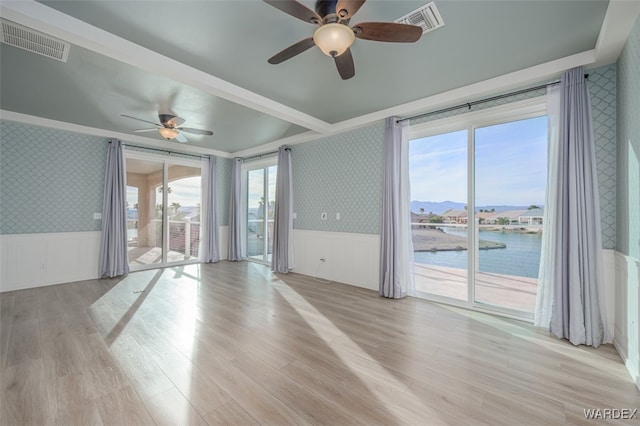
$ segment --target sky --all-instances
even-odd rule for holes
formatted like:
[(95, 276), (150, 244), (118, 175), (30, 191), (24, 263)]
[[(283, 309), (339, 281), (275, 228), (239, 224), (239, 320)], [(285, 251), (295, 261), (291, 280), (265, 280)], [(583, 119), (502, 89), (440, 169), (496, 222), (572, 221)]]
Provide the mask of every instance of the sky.
[[(478, 128), (475, 129), (475, 155), (476, 205), (513, 205), (524, 206), (544, 204), (546, 180), (547, 134), (547, 117), (534, 118)], [(467, 203), (467, 130), (454, 132), (412, 140), (409, 147), (409, 163), (411, 187), (411, 200), (436, 202), (447, 201)]]
[[(169, 183), (169, 187), (171, 192), (168, 196), (169, 200), (169, 204), (176, 202), (185, 207), (190, 206), (198, 206), (201, 202), (200, 196), (201, 192), (201, 176), (180, 179)], [(129, 205), (129, 208), (133, 208), (138, 201), (137, 188), (128, 186), (127, 189), (127, 201)], [(157, 198), (159, 204), (160, 194), (158, 193)]]

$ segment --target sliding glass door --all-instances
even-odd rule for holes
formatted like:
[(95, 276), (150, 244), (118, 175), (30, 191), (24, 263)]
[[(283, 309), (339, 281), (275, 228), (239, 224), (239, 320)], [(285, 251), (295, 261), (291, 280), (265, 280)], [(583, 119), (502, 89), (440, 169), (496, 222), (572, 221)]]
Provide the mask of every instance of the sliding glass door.
[(126, 157), (127, 183), (128, 255), (130, 267), (134, 269), (143, 269), (147, 267), (197, 261), (199, 255), (201, 204), (201, 168), (198, 161), (171, 159), (138, 152), (127, 152)]
[(546, 180), (547, 121), (543, 102), (531, 101), (522, 110), (505, 108), (461, 116), (435, 125), (414, 129), (409, 145), (409, 162), (411, 189), (412, 234), (414, 247), (414, 267), (416, 294), (422, 297), (468, 307), (496, 311), (516, 317), (533, 319), (540, 259)]
[(475, 194), (476, 216), (475, 233), (478, 244), (474, 284), (474, 301), (479, 304), (507, 310), (534, 314), (542, 236), (543, 206), (545, 198), (547, 159), (547, 116), (504, 122), (476, 128), (474, 132)]
[(267, 162), (248, 163), (244, 167), (244, 183), (243, 188), (245, 204), (244, 214), (245, 218), (245, 241), (247, 259), (265, 263), (271, 263), (272, 242), (275, 205), (275, 188), (277, 169), (274, 159)]

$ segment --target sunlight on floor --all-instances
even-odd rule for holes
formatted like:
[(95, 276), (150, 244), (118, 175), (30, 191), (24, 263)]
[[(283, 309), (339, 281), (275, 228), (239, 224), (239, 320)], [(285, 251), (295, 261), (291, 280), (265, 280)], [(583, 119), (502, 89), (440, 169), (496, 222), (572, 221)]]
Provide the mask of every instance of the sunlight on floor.
[[(400, 424), (404, 422), (407, 416), (403, 411), (403, 407), (396, 403), (396, 399), (388, 392), (381, 392), (382, 386), (376, 386), (376, 382), (384, 383), (385, 387), (392, 387), (406, 398), (409, 391), (408, 386), (397, 380), (386, 368), (382, 366), (347, 335), (337, 327), (303, 297), (299, 295), (296, 291), (281, 280), (273, 280), (273, 287), (296, 311), (338, 357), (346, 367), (350, 369), (367, 388), (369, 392), (377, 398), (379, 404), (395, 416)], [(423, 404), (420, 415), (424, 418), (430, 418), (431, 423), (446, 423), (446, 419), (441, 418), (436, 410)], [(357, 356), (367, 361), (365, 368), (355, 359)], [(416, 415), (412, 413), (408, 416)]]

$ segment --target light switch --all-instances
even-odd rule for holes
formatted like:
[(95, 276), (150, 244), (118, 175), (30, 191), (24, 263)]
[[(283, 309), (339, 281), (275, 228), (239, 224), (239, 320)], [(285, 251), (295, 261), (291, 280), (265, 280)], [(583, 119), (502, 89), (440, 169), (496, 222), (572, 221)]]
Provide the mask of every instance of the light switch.
[(102, 215), (101, 213), (95, 212), (97, 213), (93, 213), (93, 219), (96, 220), (100, 220)]

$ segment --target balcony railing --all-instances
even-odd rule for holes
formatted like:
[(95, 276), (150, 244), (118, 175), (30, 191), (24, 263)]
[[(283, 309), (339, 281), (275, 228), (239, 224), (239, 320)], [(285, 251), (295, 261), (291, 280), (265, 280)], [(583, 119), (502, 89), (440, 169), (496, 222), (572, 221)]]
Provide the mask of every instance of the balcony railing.
[[(191, 221), (190, 217), (182, 220), (169, 220), (169, 251), (179, 252), (184, 254), (185, 259), (199, 255), (200, 229), (200, 222)], [(154, 233), (147, 235), (147, 241), (146, 246), (162, 247), (162, 220), (158, 219), (154, 219), (150, 221)], [(130, 245), (139, 245), (138, 230), (139, 219), (127, 219), (128, 240)]]

